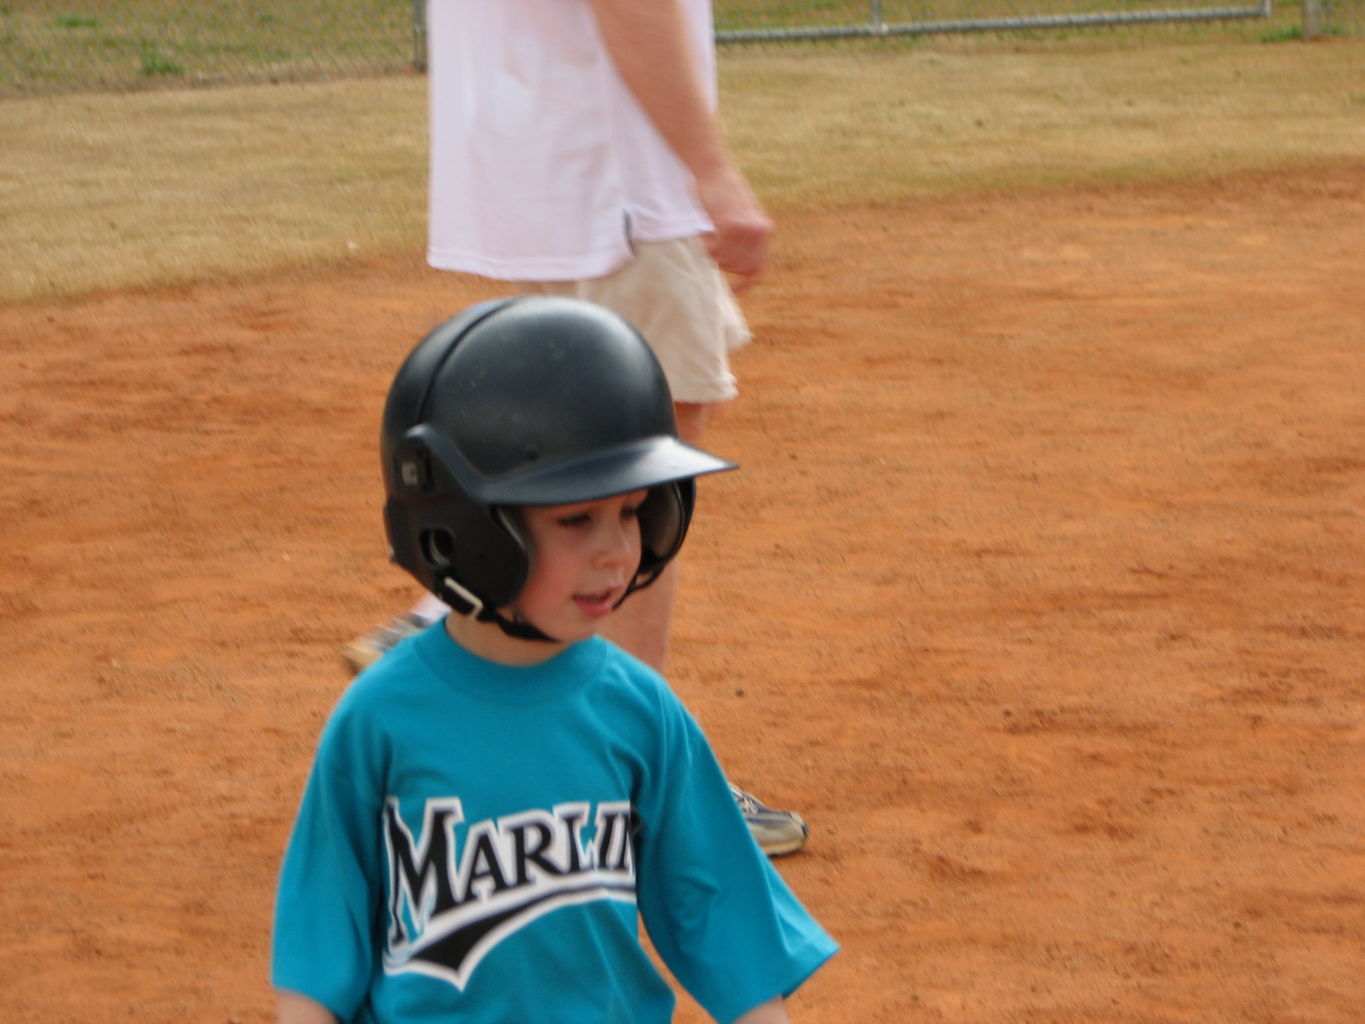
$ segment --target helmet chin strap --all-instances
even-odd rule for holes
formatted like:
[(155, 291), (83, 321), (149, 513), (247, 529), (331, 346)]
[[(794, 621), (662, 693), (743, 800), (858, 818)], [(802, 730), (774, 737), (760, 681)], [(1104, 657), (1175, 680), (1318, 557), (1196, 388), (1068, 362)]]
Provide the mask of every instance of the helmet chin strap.
[(516, 639), (541, 642), (562, 643), (528, 622), (508, 618), (495, 610), (485, 609), (476, 616), (480, 621), (489, 621), (498, 626), (504, 634)]
[[(465, 617), (495, 624), (504, 634), (515, 639), (539, 642), (562, 643), (525, 620), (507, 617), (497, 610), (486, 607), (483, 601), (449, 576), (437, 580), (441, 591), (439, 595), (455, 612)], [(639, 574), (612, 608), (614, 612), (633, 594), (656, 581), (661, 572), (656, 571), (642, 578)]]
[(497, 610), (486, 607), (483, 601), (466, 588), (450, 577), (446, 576), (438, 580), (441, 598), (457, 613), (467, 618), (495, 624), (502, 632), (510, 637), (521, 640), (556, 643), (560, 642), (529, 623), (506, 617)]

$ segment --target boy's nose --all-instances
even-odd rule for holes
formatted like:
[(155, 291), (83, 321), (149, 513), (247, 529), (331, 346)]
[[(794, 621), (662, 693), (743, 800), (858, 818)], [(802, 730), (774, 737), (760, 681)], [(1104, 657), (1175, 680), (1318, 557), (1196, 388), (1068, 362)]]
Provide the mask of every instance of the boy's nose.
[(630, 558), (634, 540), (634, 532), (638, 529), (633, 521), (622, 523), (610, 523), (605, 525), (598, 551), (598, 560), (600, 564), (609, 565), (624, 562)]

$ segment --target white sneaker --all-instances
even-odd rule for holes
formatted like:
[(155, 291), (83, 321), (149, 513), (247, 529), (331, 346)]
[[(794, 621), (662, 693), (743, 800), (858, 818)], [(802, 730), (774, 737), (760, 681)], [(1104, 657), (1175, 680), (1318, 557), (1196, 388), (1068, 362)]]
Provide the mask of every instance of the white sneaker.
[(745, 818), (751, 833), (765, 854), (775, 857), (792, 853), (804, 846), (810, 830), (802, 817), (794, 812), (774, 809), (766, 806), (751, 794), (730, 783), (730, 789)]
[(347, 644), (342, 651), (343, 656), (356, 674), (377, 661), (401, 640), (426, 628), (431, 623), (413, 614), (393, 618), (388, 624), (376, 627)]

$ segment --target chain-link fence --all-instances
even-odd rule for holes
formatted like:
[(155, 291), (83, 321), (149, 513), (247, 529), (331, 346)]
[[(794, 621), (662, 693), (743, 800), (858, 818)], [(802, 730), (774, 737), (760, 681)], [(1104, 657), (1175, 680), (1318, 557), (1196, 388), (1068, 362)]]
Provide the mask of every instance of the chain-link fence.
[[(165, 0), (0, 0), (0, 96), (70, 91), (329, 78), (423, 70), (425, 63), (424, 1), (418, 0), (196, 0), (192, 4)], [(1207, 26), (1255, 25), (1265, 38), (1324, 35), (1365, 35), (1365, 0), (1301, 0), (1273, 6), (1275, 0), (834, 0), (715, 0), (718, 39), (725, 43), (779, 42), (800, 39), (921, 37), (933, 34), (973, 32), (1049, 33), (1104, 26), (1135, 32), (1161, 25)]]
[(1187, 22), (1209, 22), (1272, 17), (1271, 0), (1250, 0), (1242, 4), (1167, 3), (1162, 0), (1052, 0), (1038, 3), (994, 3), (989, 0), (863, 0), (859, 3), (813, 3), (796, 18), (791, 18), (790, 5), (780, 3), (731, 5), (719, 11), (717, 39), (729, 42), (782, 41), (805, 39), (904, 36), (967, 32), (1033, 31), (1105, 26)]

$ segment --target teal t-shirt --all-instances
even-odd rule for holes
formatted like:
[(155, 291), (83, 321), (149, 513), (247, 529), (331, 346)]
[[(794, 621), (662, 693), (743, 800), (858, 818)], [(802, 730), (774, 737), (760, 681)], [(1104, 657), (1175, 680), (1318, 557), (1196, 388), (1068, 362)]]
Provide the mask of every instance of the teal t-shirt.
[(537, 667), (515, 668), (488, 662), (458, 647), (439, 624), (399, 645), (349, 687), (324, 729), (281, 872), (276, 909), (272, 982), (324, 1004), (344, 1022), (419, 1024), (426, 1021), (664, 1024), (672, 1017), (674, 998), (640, 943), (637, 913), (665, 964), (700, 1005), (721, 1023), (798, 986), (838, 948), (798, 901), (754, 843), (699, 726), (656, 673), (599, 637), (578, 643)]

